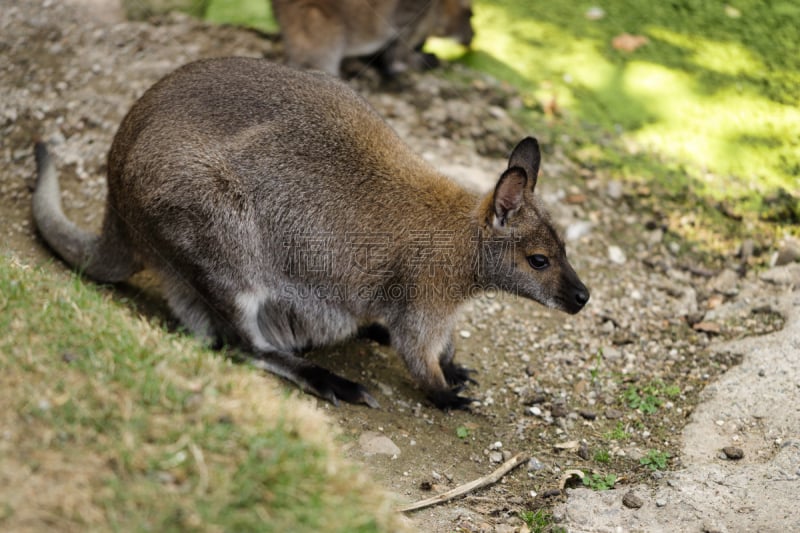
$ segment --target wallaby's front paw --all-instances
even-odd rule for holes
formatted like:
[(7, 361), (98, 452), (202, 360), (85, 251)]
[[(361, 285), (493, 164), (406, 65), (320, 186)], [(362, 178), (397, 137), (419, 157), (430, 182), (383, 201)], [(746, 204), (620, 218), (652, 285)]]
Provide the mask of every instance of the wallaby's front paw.
[(449, 386), (456, 388), (460, 391), (466, 383), (479, 384), (469, 376), (477, 371), (452, 362), (441, 366), (442, 371)]
[(444, 391), (437, 391), (428, 393), (428, 398), (432, 401), (437, 408), (444, 410), (462, 410), (469, 411), (471, 402), (476, 401), (474, 398), (459, 396), (455, 390), (448, 390)]
[(372, 408), (380, 408), (379, 404), (363, 386), (357, 383), (341, 377), (321, 367), (316, 366), (301, 369), (298, 373), (303, 380), (308, 391), (336, 405), (340, 399), (346, 402), (355, 404), (362, 403)]

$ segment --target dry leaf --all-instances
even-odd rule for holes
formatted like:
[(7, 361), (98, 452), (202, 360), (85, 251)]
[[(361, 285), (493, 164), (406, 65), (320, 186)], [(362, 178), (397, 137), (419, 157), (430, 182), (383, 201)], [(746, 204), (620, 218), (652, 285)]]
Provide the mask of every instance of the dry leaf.
[(720, 325), (714, 322), (706, 321), (702, 321), (693, 325), (694, 330), (708, 333), (717, 334), (721, 333), (721, 329)]
[(615, 49), (626, 52), (632, 52), (636, 50), (647, 43), (648, 41), (647, 37), (639, 35), (635, 35), (624, 33), (613, 38), (612, 45)]
[(579, 441), (575, 440), (571, 440), (573, 441), (568, 441), (561, 443), (554, 444), (554, 448), (558, 449), (565, 450), (573, 451), (579, 449)]
[(586, 475), (580, 470), (575, 469), (571, 469), (565, 471), (560, 480), (559, 486), (562, 492), (565, 487), (567, 482), (573, 477), (578, 477), (582, 481)]

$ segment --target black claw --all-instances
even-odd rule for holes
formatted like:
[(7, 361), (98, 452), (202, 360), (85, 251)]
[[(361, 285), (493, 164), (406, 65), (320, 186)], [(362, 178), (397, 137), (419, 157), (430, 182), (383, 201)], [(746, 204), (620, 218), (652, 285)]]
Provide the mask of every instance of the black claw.
[(470, 405), (473, 401), (477, 401), (474, 398), (459, 396), (455, 390), (447, 390), (445, 391), (437, 391), (429, 393), (428, 397), (434, 404), (438, 408), (444, 410), (461, 410), (470, 411)]
[(324, 399), (338, 407), (338, 399), (354, 404), (363, 403), (372, 408), (380, 408), (379, 404), (369, 393), (366, 388), (357, 383), (341, 377), (321, 367), (314, 366), (302, 369), (298, 372), (305, 382), (308, 391)]
[(474, 374), (476, 371), (452, 362), (441, 367), (446, 380), (449, 385), (460, 390), (468, 383), (478, 385), (478, 382), (471, 378), (469, 374)]

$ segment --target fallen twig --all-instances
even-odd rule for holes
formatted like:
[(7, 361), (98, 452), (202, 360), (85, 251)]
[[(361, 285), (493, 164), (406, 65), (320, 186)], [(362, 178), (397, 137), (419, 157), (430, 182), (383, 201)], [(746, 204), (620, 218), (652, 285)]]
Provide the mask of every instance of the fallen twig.
[(504, 463), (494, 471), (488, 475), (459, 486), (430, 498), (406, 505), (398, 509), (399, 512), (406, 512), (423, 508), (445, 502), (496, 482), (506, 474), (520, 464), (526, 461), (528, 457), (523, 453), (519, 453)]

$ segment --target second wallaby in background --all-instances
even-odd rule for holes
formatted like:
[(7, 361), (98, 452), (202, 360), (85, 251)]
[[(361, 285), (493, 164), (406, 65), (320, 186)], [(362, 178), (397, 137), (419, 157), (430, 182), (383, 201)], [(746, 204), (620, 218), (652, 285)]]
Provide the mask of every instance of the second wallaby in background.
[(102, 233), (95, 235), (76, 227), (62, 212), (57, 172), (44, 144), (36, 144), (38, 178), (33, 197), (33, 217), (44, 240), (68, 263), (99, 282), (121, 282), (146, 266), (160, 275), (170, 308), (188, 330), (203, 338), (238, 344), (250, 351), (259, 366), (335, 403), (337, 399), (378, 405), (365, 388), (301, 358), (300, 351), (351, 337), (361, 325), (382, 324), (415, 381), (438, 407), (464, 407), (470, 400), (457, 394), (469, 378), (467, 371), (455, 363), (453, 333), (460, 306), (484, 289), (504, 290), (569, 313), (579, 312), (589, 299), (589, 293), (567, 260), (564, 245), (535, 191), (540, 161), (539, 145), (530, 137), (516, 145), (492, 192), (482, 197), (464, 189), (419, 158), (359, 95), (342, 82), (322, 73), (305, 72), (251, 58), (218, 58), (190, 63), (159, 81), (136, 102), (122, 122), (108, 155), (108, 196)]
[(419, 50), (427, 38), (432, 36), (453, 37), (462, 44), (469, 45), (474, 35), (470, 21), (472, 13), (470, 0), (272, 0), (273, 12), (280, 25), (286, 53), (290, 64), (297, 67), (322, 70), (334, 75), (339, 75), (341, 62), (345, 58), (371, 55), (376, 57), (376, 66), (384, 76), (392, 76), (410, 67), (420, 69), (432, 59)]

